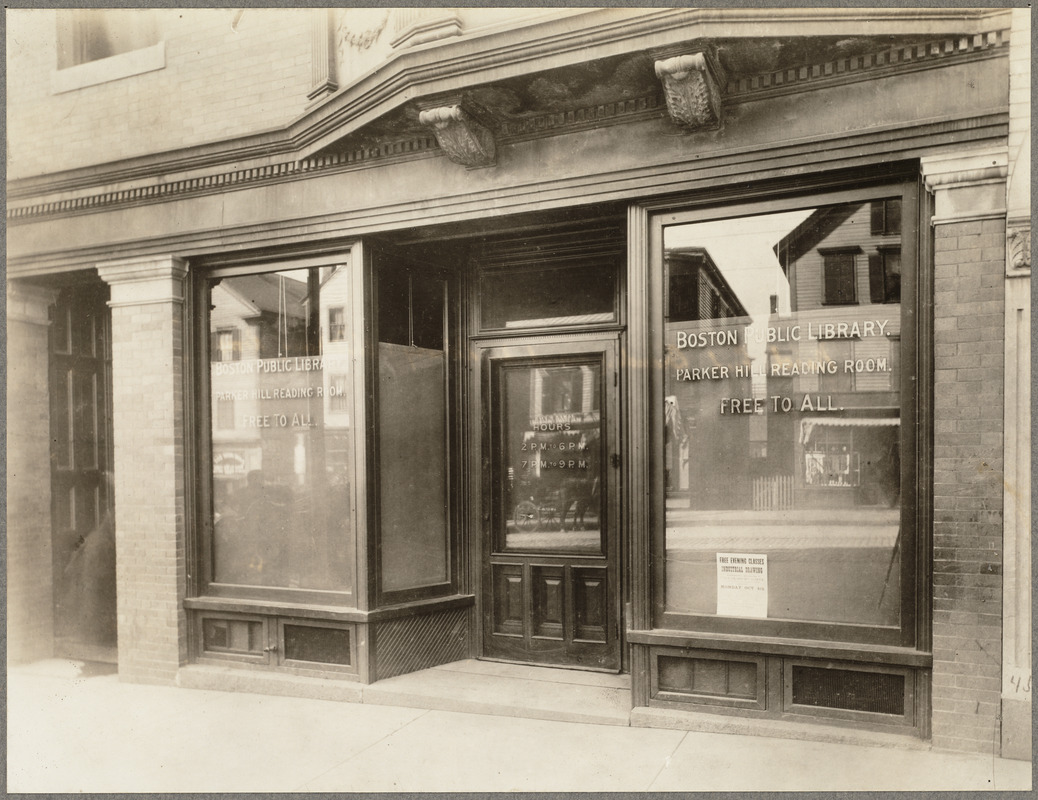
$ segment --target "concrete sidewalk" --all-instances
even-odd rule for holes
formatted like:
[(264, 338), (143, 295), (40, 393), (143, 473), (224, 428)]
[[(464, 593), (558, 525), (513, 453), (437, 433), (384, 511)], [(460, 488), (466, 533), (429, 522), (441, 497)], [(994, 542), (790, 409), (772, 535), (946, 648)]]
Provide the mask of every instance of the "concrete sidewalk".
[(758, 737), (543, 720), (323, 700), (120, 683), (114, 674), (100, 674), (73, 662), (52, 660), (8, 670), (8, 792), (285, 792), (308, 791), (367, 792), (609, 791), (960, 790), (1028, 790), (1031, 786), (1031, 764), (997, 758)]

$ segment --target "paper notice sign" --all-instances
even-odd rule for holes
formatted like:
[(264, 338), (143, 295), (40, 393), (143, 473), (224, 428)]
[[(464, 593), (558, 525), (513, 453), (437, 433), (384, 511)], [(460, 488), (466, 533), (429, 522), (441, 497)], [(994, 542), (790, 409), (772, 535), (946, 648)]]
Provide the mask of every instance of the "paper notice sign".
[(768, 595), (767, 554), (717, 553), (717, 615), (762, 618), (767, 618)]

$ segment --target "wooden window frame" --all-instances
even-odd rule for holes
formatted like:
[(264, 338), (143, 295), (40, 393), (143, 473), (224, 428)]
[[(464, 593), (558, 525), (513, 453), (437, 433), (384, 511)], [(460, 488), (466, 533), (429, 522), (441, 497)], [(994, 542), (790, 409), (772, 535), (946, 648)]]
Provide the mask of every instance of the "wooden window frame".
[[(385, 244), (367, 251), (363, 270), (365, 287), (364, 312), (366, 328), (363, 342), (367, 407), (366, 416), (367, 491), (366, 504), (369, 523), (365, 536), (370, 555), (365, 569), (370, 608), (375, 609), (449, 597), (459, 592), (462, 537), (463, 504), (460, 500), (462, 483), (461, 400), (463, 377), (463, 342), (460, 277), (441, 268), (413, 263)], [(378, 268), (383, 260), (390, 260), (424, 276), (433, 276), (444, 281), (444, 346), (447, 357), (445, 397), (447, 441), (444, 448), (448, 507), (446, 512), (447, 564), (445, 580), (418, 587), (390, 590), (384, 588), (382, 563), (379, 422), (379, 365)]]
[[(849, 645), (902, 659), (926, 659), (930, 648), (932, 445), (932, 350), (932, 271), (927, 210), (929, 201), (920, 188), (917, 164), (909, 162), (866, 173), (859, 170), (807, 178), (798, 183), (775, 181), (738, 193), (721, 190), (696, 197), (652, 201), (632, 206), (629, 213), (629, 274), (628, 315), (630, 322), (628, 363), (634, 365), (628, 392), (627, 512), (632, 542), (630, 640), (648, 643), (659, 640), (698, 642), (751, 641), (765, 653), (791, 640), (803, 641), (809, 649), (832, 649)], [(920, 378), (901, 382), (902, 455), (901, 466), (901, 523), (905, 536), (901, 550), (901, 624), (889, 627), (836, 623), (749, 619), (672, 613), (665, 610), (666, 537), (664, 484), (663, 353), (663, 229), (669, 225), (748, 216), (823, 205), (884, 199), (893, 195), (903, 198), (902, 266), (913, 265), (915, 274), (902, 282), (902, 375)], [(655, 366), (639, 370), (637, 364)]]
[[(363, 250), (359, 242), (339, 247), (328, 255), (308, 256), (292, 253), (245, 258), (218, 258), (211, 261), (200, 260), (193, 271), (191, 345), (195, 368), (190, 371), (189, 391), (190, 428), (198, 432), (190, 444), (192, 452), (190, 482), (197, 487), (192, 499), (195, 535), (191, 537), (188, 548), (188, 560), (195, 568), (189, 569), (188, 604), (195, 598), (259, 601), (269, 610), (315, 605), (331, 608), (366, 608), (362, 575), (365, 512), (362, 501), (366, 479), (363, 437), (365, 421), (365, 378), (360, 369), (353, 376), (352, 402), (354, 425), (351, 484), (349, 502), (354, 543), (348, 557), (352, 577), (351, 585), (340, 590), (312, 589), (220, 583), (213, 580), (213, 448), (212, 433), (214, 421), (209, 366), (213, 348), (209, 325), (209, 285), (215, 279), (286, 270), (345, 265), (351, 270), (350, 283), (351, 303), (346, 315), (349, 325), (347, 337), (359, 343), (363, 340), (363, 269)], [(196, 651), (201, 652), (201, 628), (196, 631)]]

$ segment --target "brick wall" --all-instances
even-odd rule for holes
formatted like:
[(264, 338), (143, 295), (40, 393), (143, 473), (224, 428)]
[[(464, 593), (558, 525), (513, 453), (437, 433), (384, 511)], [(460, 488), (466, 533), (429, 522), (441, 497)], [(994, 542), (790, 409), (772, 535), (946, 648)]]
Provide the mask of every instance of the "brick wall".
[(1005, 225), (1001, 218), (940, 224), (935, 227), (935, 364), (933, 628), (933, 745), (938, 748), (989, 753), (997, 752), (1001, 670), (1002, 536), (1004, 259)]
[(50, 481), (50, 440), (48, 392), (48, 306), (52, 298), (50, 292), (38, 292), (30, 288), (19, 290), (8, 284), (7, 366), (7, 522), (6, 545), (7, 571), (7, 641), (9, 662), (29, 661), (50, 655), (53, 647)]
[[(177, 286), (181, 279), (119, 283), (128, 276), (119, 272), (121, 266), (102, 265), (99, 269), (103, 278), (112, 284), (113, 398), (119, 669), (120, 679), (136, 682), (173, 683), (178, 667), (187, 659), (187, 627), (182, 602), (186, 592), (186, 532), (184, 422), (183, 304)], [(151, 265), (130, 265), (134, 279), (153, 268), (169, 272), (170, 259)]]
[(234, 26), (236, 8), (179, 10), (157, 9), (166, 47), (166, 68), (61, 93), (52, 93), (51, 83), (57, 62), (57, 17), (54, 9), (10, 9), (6, 15), (8, 52), (7, 96), (8, 114), (8, 178), (19, 178), (209, 142), (283, 126), (305, 110), (311, 79), (310, 9), (247, 9)]

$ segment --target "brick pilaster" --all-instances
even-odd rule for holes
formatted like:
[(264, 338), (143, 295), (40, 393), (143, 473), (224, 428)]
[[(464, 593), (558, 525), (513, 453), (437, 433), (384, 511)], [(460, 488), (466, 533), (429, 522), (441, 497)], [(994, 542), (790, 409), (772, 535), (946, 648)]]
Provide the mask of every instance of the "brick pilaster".
[(99, 274), (111, 287), (114, 456), (119, 664), (120, 679), (137, 682), (171, 683), (187, 655), (187, 632), (183, 601), (186, 590), (186, 528), (184, 422), (184, 285), (187, 267), (177, 259), (164, 257), (111, 262), (97, 265)]
[(56, 297), (56, 292), (12, 281), (7, 288), (7, 519), (6, 546), (7, 572), (7, 643), (9, 664), (50, 656), (53, 651), (53, 580), (52, 571), (50, 443), (48, 348), (49, 309)]
[(930, 188), (935, 192), (934, 241), (934, 385), (933, 676), (932, 738), (935, 748), (989, 753), (998, 751), (1002, 641), (1003, 434), (1005, 198), (1006, 157), (1003, 150), (923, 160), (923, 170)]

